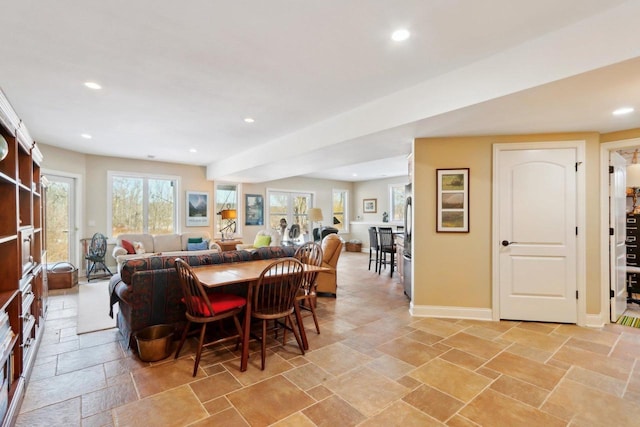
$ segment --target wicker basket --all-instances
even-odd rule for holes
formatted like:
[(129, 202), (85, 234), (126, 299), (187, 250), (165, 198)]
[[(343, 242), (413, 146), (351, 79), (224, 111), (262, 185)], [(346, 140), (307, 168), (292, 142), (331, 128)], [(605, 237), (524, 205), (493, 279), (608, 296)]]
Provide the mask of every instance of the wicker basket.
[(346, 245), (346, 251), (351, 252), (361, 252), (362, 248), (362, 244), (361, 243), (357, 243), (347, 242)]

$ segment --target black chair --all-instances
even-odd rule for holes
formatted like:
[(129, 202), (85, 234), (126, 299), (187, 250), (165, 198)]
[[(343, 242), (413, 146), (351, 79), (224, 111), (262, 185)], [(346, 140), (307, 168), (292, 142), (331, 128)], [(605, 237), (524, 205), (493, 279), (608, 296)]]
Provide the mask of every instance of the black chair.
[[(395, 266), (395, 254), (396, 250), (394, 242), (393, 231), (391, 227), (378, 227), (379, 243), (380, 254), (379, 265), (378, 273), (380, 274), (383, 264), (385, 267), (390, 264), (390, 277), (392, 277)], [(386, 259), (388, 254), (390, 256), (390, 260)]]
[(319, 242), (323, 240), (327, 235), (332, 234), (338, 234), (339, 230), (337, 228), (328, 226), (326, 227), (322, 227), (322, 229), (314, 228), (313, 231), (313, 237), (315, 242)]
[[(368, 269), (370, 270), (371, 265), (371, 261), (374, 260), (375, 262), (375, 272), (378, 272), (379, 254), (379, 250), (378, 235), (376, 227), (368, 227), (369, 239), (369, 262)], [(373, 256), (373, 251), (375, 251), (375, 259)]]
[(86, 276), (88, 282), (94, 279), (103, 277), (105, 275), (101, 275), (97, 277), (91, 277), (92, 272), (95, 275), (100, 269), (110, 276), (114, 275), (105, 264), (105, 257), (107, 246), (107, 240), (105, 236), (100, 233), (95, 233), (92, 238), (88, 248), (88, 252), (85, 258), (88, 262), (87, 274)]

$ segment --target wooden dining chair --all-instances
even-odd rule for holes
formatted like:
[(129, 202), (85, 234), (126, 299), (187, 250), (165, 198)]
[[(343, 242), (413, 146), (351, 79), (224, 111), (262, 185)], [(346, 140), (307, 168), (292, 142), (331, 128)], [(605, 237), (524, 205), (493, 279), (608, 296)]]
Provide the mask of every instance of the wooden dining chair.
[[(178, 257), (175, 261), (175, 266), (180, 282), (183, 294), (182, 301), (185, 305), (187, 322), (183, 331), (180, 342), (176, 350), (175, 359), (177, 359), (187, 337), (192, 323), (201, 324), (198, 346), (194, 365), (193, 376), (196, 377), (203, 347), (209, 346), (235, 339), (239, 345), (243, 334), (238, 315), (247, 304), (246, 298), (234, 294), (220, 293), (214, 293), (208, 294), (190, 266)], [(223, 337), (204, 344), (206, 327), (209, 323), (222, 321), (232, 317), (238, 334)]]
[(298, 331), (294, 325), (292, 315), (295, 310), (296, 296), (300, 288), (303, 277), (303, 264), (295, 258), (290, 257), (281, 259), (272, 263), (263, 270), (253, 290), (251, 317), (260, 320), (262, 325), (262, 335), (254, 337), (261, 342), (261, 369), (264, 370), (266, 356), (267, 322), (273, 319), (275, 328), (277, 328), (277, 321), (283, 318), (285, 327), (292, 330), (302, 354), (306, 354)]
[[(317, 297), (316, 292), (318, 271), (304, 271), (300, 289), (296, 298), (297, 303), (296, 308), (298, 311), (296, 318), (300, 319), (300, 325), (301, 333), (304, 333), (304, 325), (301, 323), (302, 317), (299, 311), (303, 309), (311, 312), (315, 325), (317, 333), (320, 334), (319, 325), (316, 312), (316, 305)], [(315, 266), (321, 266), (323, 258), (322, 246), (314, 242), (307, 242), (296, 250), (294, 257), (304, 264)]]

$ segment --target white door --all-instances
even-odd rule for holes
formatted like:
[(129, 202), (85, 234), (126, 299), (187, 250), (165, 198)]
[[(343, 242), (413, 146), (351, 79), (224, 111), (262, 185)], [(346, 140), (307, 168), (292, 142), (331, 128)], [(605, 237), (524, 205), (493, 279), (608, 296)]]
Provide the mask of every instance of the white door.
[(610, 154), (610, 166), (612, 166), (612, 173), (610, 173), (610, 213), (609, 224), (614, 233), (610, 235), (610, 284), (612, 292), (610, 318), (614, 323), (623, 314), (627, 307), (626, 296), (627, 298), (626, 283), (626, 160), (619, 154), (612, 151)]
[(504, 319), (573, 323), (577, 323), (577, 172), (577, 148), (565, 148), (517, 149), (499, 151), (497, 159), (498, 176), (497, 191), (498, 236), (500, 240), (498, 275), (499, 285), (499, 318)]

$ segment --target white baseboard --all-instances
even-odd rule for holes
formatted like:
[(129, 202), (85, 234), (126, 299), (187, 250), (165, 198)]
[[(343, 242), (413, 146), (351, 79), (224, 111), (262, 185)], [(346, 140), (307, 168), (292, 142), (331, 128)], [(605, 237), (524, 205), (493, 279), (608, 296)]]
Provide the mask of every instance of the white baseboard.
[(417, 317), (433, 317), (448, 318), (465, 319), (493, 321), (492, 310), (488, 308), (452, 307), (448, 306), (428, 306), (422, 305), (416, 306), (411, 303), (410, 310), (411, 315)]
[(600, 314), (586, 314), (585, 317), (585, 326), (588, 327), (599, 328), (603, 327), (606, 323), (610, 323), (609, 322), (608, 318), (605, 319), (601, 312)]

